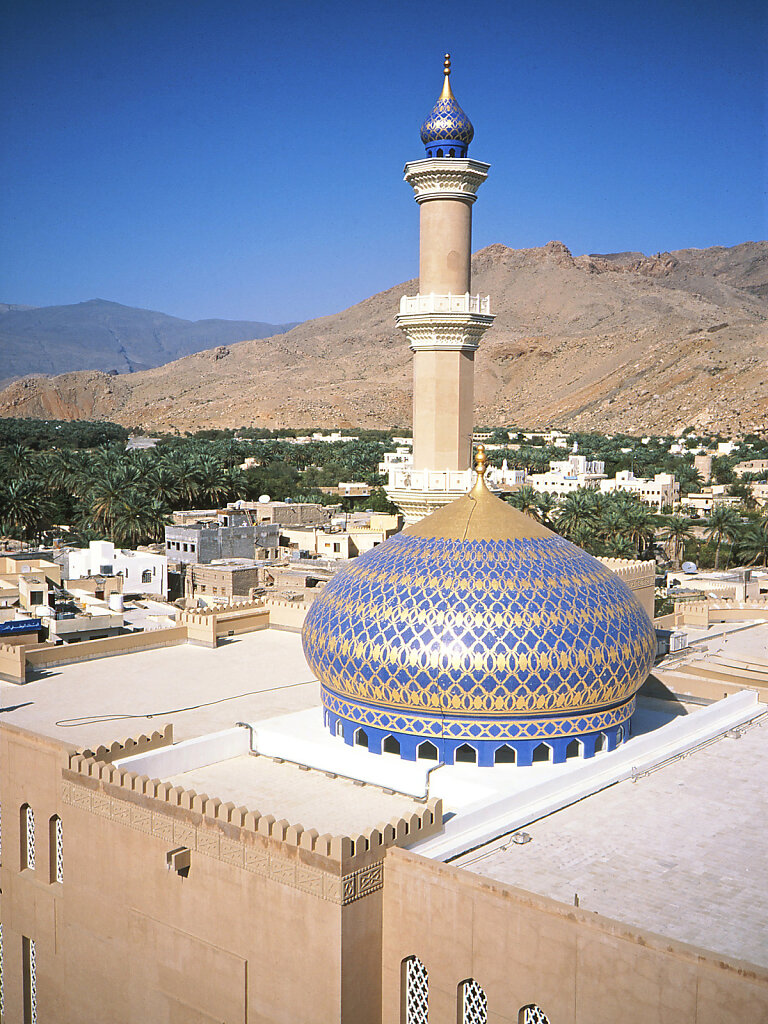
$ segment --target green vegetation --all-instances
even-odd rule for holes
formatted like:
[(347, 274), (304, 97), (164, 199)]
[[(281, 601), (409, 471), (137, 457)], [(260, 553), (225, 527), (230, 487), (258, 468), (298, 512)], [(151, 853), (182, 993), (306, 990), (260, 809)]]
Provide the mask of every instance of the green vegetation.
[[(66, 524), (75, 544), (105, 536), (126, 547), (161, 539), (172, 509), (213, 508), (237, 499), (256, 500), (260, 495), (383, 511), (392, 511), (377, 470), (385, 452), (394, 450), (393, 431), (355, 430), (356, 440), (295, 444), (295, 436), (312, 434), (312, 430), (205, 430), (192, 436), (164, 435), (154, 449), (125, 451), (128, 431), (116, 424), (0, 419), (0, 534), (31, 542), (49, 539)], [(745, 439), (731, 455), (714, 458), (712, 471), (744, 504), (738, 509), (719, 510), (701, 521), (678, 514), (657, 515), (629, 494), (578, 490), (563, 500), (524, 487), (509, 497), (510, 502), (596, 555), (649, 559), (665, 553), (675, 567), (688, 558), (704, 568), (768, 563), (768, 517), (750, 508), (749, 476), (739, 479), (732, 470), (738, 461), (768, 457), (768, 442), (755, 435)], [(714, 448), (719, 438), (684, 434), (682, 454), (670, 454), (673, 437), (635, 438), (625, 435), (571, 434), (561, 446), (547, 446), (542, 436), (509, 442), (507, 430), (495, 429), (490, 443), (504, 446), (489, 450), (489, 461), (534, 473), (546, 470), (550, 461), (566, 459), (574, 440), (589, 459), (603, 461), (609, 477), (626, 468), (645, 476), (672, 471), (681, 482), (684, 495), (703, 486), (693, 464), (693, 453), (701, 446)], [(321, 489), (335, 487), (342, 481), (367, 482), (373, 490), (368, 498), (342, 499)]]
[[(13, 443), (0, 447), (0, 534), (22, 540), (40, 542), (58, 533), (56, 526), (70, 526), (74, 543), (105, 537), (124, 547), (161, 540), (172, 509), (214, 508), (239, 498), (254, 500), (266, 493), (276, 500), (291, 499), (394, 512), (381, 486), (377, 466), (392, 443), (368, 436), (357, 440), (297, 445), (285, 439), (238, 440), (229, 432), (215, 431), (216, 439), (166, 436), (153, 448), (126, 452), (124, 442), (129, 432), (110, 424), (89, 424), (90, 431), (70, 431), (76, 424), (45, 424), (38, 437), (16, 426), (39, 421), (6, 421), (8, 437), (26, 437), (28, 444)], [(366, 481), (373, 489), (369, 498), (344, 499), (322, 492), (320, 487), (335, 487), (342, 480)], [(244, 470), (240, 467), (248, 457), (255, 464)], [(81, 447), (85, 439), (93, 442), (89, 448)]]

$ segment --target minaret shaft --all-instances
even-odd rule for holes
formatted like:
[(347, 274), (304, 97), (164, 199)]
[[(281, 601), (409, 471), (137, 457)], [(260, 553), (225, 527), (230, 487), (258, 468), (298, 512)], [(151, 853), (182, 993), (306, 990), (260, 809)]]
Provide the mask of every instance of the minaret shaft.
[(472, 222), (471, 204), (468, 200), (435, 198), (422, 203), (420, 207), (420, 294), (447, 294), (462, 295), (471, 291), (471, 269), (470, 265)]
[(470, 469), (472, 447), (474, 391), (474, 351), (431, 351), (414, 352), (413, 451), (413, 469), (461, 471)]

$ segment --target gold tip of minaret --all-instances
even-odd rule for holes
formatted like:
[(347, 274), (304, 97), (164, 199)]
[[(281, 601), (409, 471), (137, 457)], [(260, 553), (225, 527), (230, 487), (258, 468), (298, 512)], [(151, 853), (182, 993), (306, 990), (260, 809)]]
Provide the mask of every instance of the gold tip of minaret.
[(450, 54), (445, 54), (444, 65), (444, 83), (440, 99), (449, 99), (454, 98), (452, 92), (450, 83), (451, 65), (451, 61)]

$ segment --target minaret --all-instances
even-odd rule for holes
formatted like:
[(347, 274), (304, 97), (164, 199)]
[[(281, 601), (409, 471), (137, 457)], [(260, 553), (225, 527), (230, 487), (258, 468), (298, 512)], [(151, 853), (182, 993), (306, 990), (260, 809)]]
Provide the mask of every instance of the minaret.
[(474, 386), (474, 354), (484, 331), (493, 323), (488, 296), (471, 295), (471, 233), (472, 209), (478, 187), (486, 180), (489, 165), (466, 157), (475, 130), (452, 94), (450, 55), (445, 55), (443, 92), (420, 130), (428, 157), (405, 165), (405, 180), (413, 187), (420, 210), (420, 249), (419, 294), (402, 298), (396, 324), (407, 336), (414, 355), (413, 432), (413, 460), (410, 468), (392, 468), (387, 492), (410, 524), (468, 491), (471, 481)]

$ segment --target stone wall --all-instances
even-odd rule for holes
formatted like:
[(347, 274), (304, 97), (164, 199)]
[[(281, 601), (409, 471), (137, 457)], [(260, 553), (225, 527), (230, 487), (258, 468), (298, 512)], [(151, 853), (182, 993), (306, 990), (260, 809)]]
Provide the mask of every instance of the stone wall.
[(382, 1024), (402, 1024), (402, 960), (416, 954), (428, 970), (430, 1021), (456, 1021), (458, 987), (465, 979), (475, 979), (482, 987), (488, 1000), (488, 1020), (496, 1024), (518, 1024), (521, 1009), (532, 1004), (539, 1006), (552, 1024), (643, 1024), (669, 1020), (679, 1024), (738, 1024), (768, 1020), (768, 971), (647, 932), (405, 851), (389, 850), (384, 865)]

